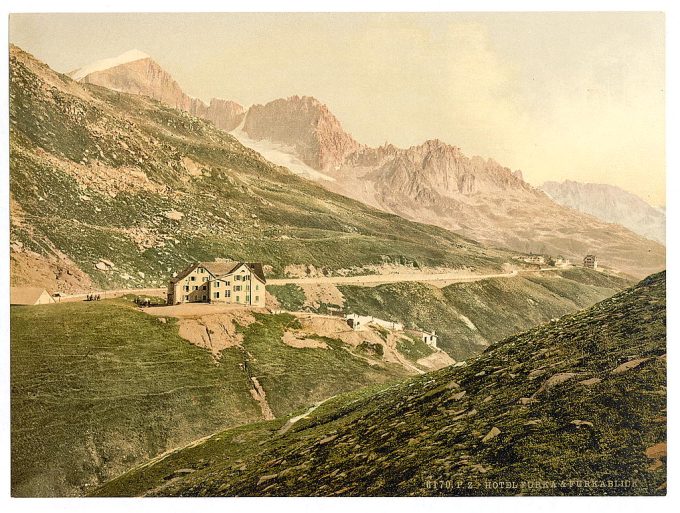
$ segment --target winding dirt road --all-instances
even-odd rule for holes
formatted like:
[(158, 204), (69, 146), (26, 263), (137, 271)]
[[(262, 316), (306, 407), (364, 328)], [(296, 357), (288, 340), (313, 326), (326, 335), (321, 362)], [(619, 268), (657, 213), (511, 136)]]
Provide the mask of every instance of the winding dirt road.
[(293, 278), (271, 279), (267, 280), (267, 284), (274, 285), (299, 284), (297, 285), (319, 284), (373, 286), (390, 283), (407, 282), (444, 282), (448, 283), (463, 282), (472, 282), (492, 278), (510, 278), (518, 275), (518, 271), (514, 271), (507, 273), (480, 275), (467, 272), (457, 271), (446, 273), (404, 273), (351, 276), (346, 277), (340, 276), (303, 278)]
[[(483, 275), (460, 271), (437, 273), (401, 273), (349, 276), (312, 277), (304, 278), (279, 278), (266, 280), (268, 285), (285, 285), (289, 284), (306, 285), (326, 284), (337, 285), (353, 285), (371, 287), (383, 284), (405, 282), (427, 282), (439, 287), (443, 287), (453, 283), (472, 282), (495, 278), (512, 278), (522, 274), (534, 273), (555, 270), (560, 268), (543, 268), (534, 270), (511, 271), (506, 273), (490, 274)], [(88, 293), (64, 295), (58, 301), (64, 302), (85, 300), (88, 294), (99, 294), (104, 299), (119, 297), (128, 294), (132, 294), (165, 297), (167, 288), (157, 288), (124, 289), (101, 291), (94, 290)]]

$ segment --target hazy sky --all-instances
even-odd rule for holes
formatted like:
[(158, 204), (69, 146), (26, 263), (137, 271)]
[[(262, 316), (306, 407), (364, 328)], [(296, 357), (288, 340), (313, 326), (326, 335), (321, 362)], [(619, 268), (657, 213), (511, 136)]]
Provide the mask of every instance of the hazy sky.
[(62, 73), (134, 48), (146, 52), (175, 77), (187, 94), (202, 98), (221, 97), (249, 105), (296, 94), (314, 96), (327, 104), (344, 126), (359, 142), (375, 145), (388, 141), (405, 148), (434, 137), (461, 147), (466, 154), (490, 157), (513, 169), (522, 169), (526, 180), (538, 186), (545, 180), (571, 180), (616, 184), (658, 205), (665, 205), (664, 132), (664, 17), (657, 13), (543, 13), (393, 14), (182, 14), (12, 15), (10, 22), (10, 40)]

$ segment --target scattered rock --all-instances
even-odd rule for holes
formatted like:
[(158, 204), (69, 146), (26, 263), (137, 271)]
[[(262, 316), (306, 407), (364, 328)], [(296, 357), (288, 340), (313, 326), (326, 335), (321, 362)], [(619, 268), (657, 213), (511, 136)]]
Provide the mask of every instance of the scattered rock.
[(173, 210), (169, 211), (165, 213), (164, 214), (165, 217), (172, 220), (179, 221), (185, 216), (182, 212), (177, 211), (173, 209)]
[(495, 426), (482, 438), (482, 442), (485, 443), (496, 437), (500, 434), (501, 434), (501, 430)]
[(593, 427), (593, 423), (588, 421), (578, 420), (574, 420), (570, 422), (571, 424), (577, 426), (579, 429), (582, 425), (583, 426)]
[(544, 369), (537, 369), (532, 371), (528, 374), (528, 378), (532, 380), (546, 373), (546, 370)]
[(279, 476), (277, 475), (279, 474), (272, 474), (268, 475), (265, 475), (260, 477), (257, 484), (258, 486), (262, 484), (272, 480)]
[(160, 323), (165, 324), (167, 323), (167, 319), (164, 317), (159, 317), (158, 320)]
[(581, 381), (579, 381), (579, 384), (587, 386), (590, 386), (598, 383), (602, 381), (600, 378), (594, 377)]
[(645, 454), (648, 458), (653, 459), (659, 459), (663, 457), (666, 457), (667, 453), (667, 442), (660, 442), (656, 444), (649, 447), (645, 450)]
[(557, 385), (565, 382), (573, 378), (578, 375), (575, 373), (557, 373), (552, 376), (545, 381), (534, 395), (534, 396), (538, 395), (547, 390)]
[(539, 401), (537, 399), (533, 398), (521, 397), (518, 402), (522, 405), (526, 405), (534, 403)]
[(637, 358), (639, 359), (634, 359), (624, 363), (620, 365), (611, 371), (612, 374), (617, 374), (622, 373), (635, 368), (650, 358)]
[(653, 460), (648, 467), (647, 467), (649, 471), (654, 471), (659, 469), (663, 467), (664, 466), (662, 461), (657, 459), (658, 460)]
[(472, 470), (474, 470), (481, 473), (485, 473), (488, 472), (488, 469), (487, 469), (480, 464), (476, 464), (471, 466)]
[(337, 434), (335, 435), (331, 435), (326, 437), (322, 439), (318, 442), (318, 445), (324, 445), (332, 441), (337, 438), (338, 435)]

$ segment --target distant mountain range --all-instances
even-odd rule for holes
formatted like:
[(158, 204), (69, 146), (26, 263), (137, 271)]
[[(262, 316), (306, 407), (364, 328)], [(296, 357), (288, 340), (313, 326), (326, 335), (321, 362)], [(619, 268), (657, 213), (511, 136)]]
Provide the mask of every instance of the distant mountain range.
[(609, 223), (560, 204), (538, 189), (523, 181), (521, 171), (513, 171), (490, 159), (465, 156), (459, 148), (434, 139), (403, 150), (388, 143), (375, 149), (359, 143), (343, 129), (339, 121), (326, 106), (315, 98), (300, 96), (274, 100), (264, 105), (253, 105), (248, 109), (227, 100), (212, 100), (209, 106), (185, 94), (175, 80), (149, 57), (141, 54), (139, 59), (119, 64), (84, 75), (82, 69), (70, 74), (85, 82), (130, 93), (146, 95), (215, 123), (217, 127), (229, 130), (244, 144), (255, 149), (276, 164), (285, 165), (295, 172), (318, 182), (328, 189), (405, 218), (446, 228), (488, 245), (505, 247), (518, 251), (561, 255), (578, 261), (587, 253), (596, 253), (601, 263), (639, 277), (665, 268), (665, 250), (662, 245), (641, 236), (622, 226)]
[(561, 183), (552, 181), (546, 182), (540, 188), (555, 201), (560, 204), (594, 216), (607, 222), (619, 224), (643, 236), (661, 243), (665, 245), (665, 235), (666, 215), (663, 209), (650, 205), (641, 198), (618, 187), (606, 184), (581, 183), (568, 180)]

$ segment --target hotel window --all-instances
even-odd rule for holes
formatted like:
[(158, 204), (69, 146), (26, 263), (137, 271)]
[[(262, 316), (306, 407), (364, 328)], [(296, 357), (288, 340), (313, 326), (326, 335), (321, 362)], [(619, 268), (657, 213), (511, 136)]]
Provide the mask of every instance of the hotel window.
[(195, 291), (198, 290), (198, 286), (193, 286), (193, 290)]
[(206, 290), (206, 286), (204, 284), (202, 287), (202, 290)]
[(234, 277), (235, 281), (241, 281), (241, 276), (239, 275), (235, 275)]
[(220, 287), (220, 282), (218, 281), (215, 282), (215, 287), (218, 288), (216, 287)]
[(219, 292), (215, 292), (214, 294), (214, 298), (217, 299), (221, 298), (220, 297), (220, 293)]
[(196, 277), (195, 276), (191, 276), (191, 281), (196, 281)]
[(255, 296), (255, 301), (258, 302), (259, 302), (259, 296)]
[(234, 288), (235, 291), (241, 291), (241, 286), (239, 285), (235, 285)]
[(237, 301), (235, 302), (240, 302), (240, 296), (236, 296), (235, 300)]
[(224, 297), (230, 298), (231, 296), (231, 291), (229, 290), (226, 291), (226, 296)]
[(256, 284), (255, 289), (255, 290), (259, 290), (259, 285)]
[(205, 301), (207, 298), (207, 296), (205, 295), (202, 296), (203, 301)]
[(188, 292), (190, 289), (188, 285), (184, 286), (184, 291)]
[(207, 282), (208, 281), (208, 277), (203, 277), (202, 281), (205, 282)]
[(184, 298), (185, 301), (188, 301), (189, 300), (189, 296), (187, 295), (185, 295)]
[(250, 300), (250, 296), (248, 295), (246, 295), (246, 302), (249, 302)]

